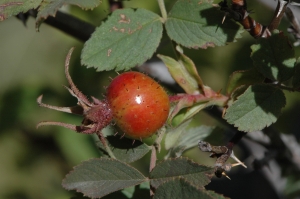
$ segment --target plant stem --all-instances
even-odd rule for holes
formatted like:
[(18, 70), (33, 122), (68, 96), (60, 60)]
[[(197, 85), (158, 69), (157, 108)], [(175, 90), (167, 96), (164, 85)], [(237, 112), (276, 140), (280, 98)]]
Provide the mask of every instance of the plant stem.
[(156, 165), (157, 156), (157, 152), (160, 152), (161, 147), (160, 144), (163, 138), (166, 131), (166, 128), (164, 127), (162, 127), (159, 131), (155, 141), (153, 144), (152, 149), (150, 163), (149, 171), (151, 172)]
[[(157, 157), (157, 152), (160, 152), (161, 148), (161, 146), (160, 144), (163, 138), (166, 131), (166, 127), (164, 126), (157, 132), (158, 136), (157, 136), (155, 141), (152, 146), (150, 162), (149, 171), (150, 173), (153, 170), (156, 165)], [(150, 187), (150, 198), (153, 198), (155, 192), (155, 188), (151, 186)]]
[(105, 138), (101, 132), (98, 132), (97, 135), (99, 139), (102, 143), (105, 148), (105, 150), (111, 158), (116, 159), (116, 156), (115, 158), (114, 154), (111, 149), (107, 143), (108, 143), (106, 138)]
[[(156, 152), (157, 154), (157, 148), (153, 145), (152, 147), (150, 161), (149, 172), (151, 172), (152, 171), (156, 164), (157, 157)], [(150, 185), (150, 198), (152, 199), (155, 193), (155, 188)]]
[(152, 146), (151, 153), (149, 171), (151, 172), (155, 166), (156, 164), (157, 156), (156, 155), (157, 151), (155, 146)]
[(105, 146), (106, 153), (107, 152), (111, 158), (116, 159), (116, 156), (115, 158), (114, 154), (111, 149), (108, 145), (107, 143)]
[(289, 87), (288, 87), (284, 85), (279, 85), (278, 83), (277, 87), (281, 89), (293, 92), (297, 91), (296, 90), (296, 89)]
[(167, 18), (167, 14), (165, 6), (164, 0), (158, 0), (158, 4), (162, 15), (163, 21), (164, 22), (165, 22)]

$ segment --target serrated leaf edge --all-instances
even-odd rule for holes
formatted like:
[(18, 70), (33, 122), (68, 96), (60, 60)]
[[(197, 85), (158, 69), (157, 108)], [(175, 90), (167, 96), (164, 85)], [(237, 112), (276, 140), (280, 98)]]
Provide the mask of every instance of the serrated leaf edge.
[[(273, 85), (265, 84), (255, 84), (251, 85), (247, 88), (243, 94), (239, 95), (235, 101), (231, 104), (231, 106), (238, 101), (239, 98), (243, 96), (248, 89), (253, 86), (261, 85), (265, 85), (274, 86), (272, 87), (277, 88)], [(250, 133), (248, 132), (253, 132), (249, 130), (244, 130), (242, 129), (238, 126), (236, 124), (230, 123), (225, 119), (226, 114), (225, 113), (224, 118), (227, 122), (235, 127), (240, 131)], [(267, 127), (268, 127), (274, 123), (276, 122), (272, 122), (272, 123), (266, 125), (261, 129), (255, 129), (254, 131), (262, 130), (263, 129)], [(286, 97), (285, 99), (284, 106), (280, 109), (282, 110), (286, 104)], [(239, 88), (243, 86), (247, 86), (248, 85), (243, 85), (239, 87)], [(258, 107), (257, 105), (256, 107)]]
[[(194, 161), (193, 160), (186, 157), (180, 157), (178, 158), (169, 158), (165, 160), (160, 161), (157, 165), (162, 164), (169, 161), (176, 160), (185, 160), (190, 163), (198, 166), (202, 166), (207, 167), (212, 169), (214, 168), (206, 165), (204, 165), (200, 164)], [(152, 178), (151, 173), (155, 170), (155, 166), (154, 168), (150, 173), (150, 185), (152, 180), (159, 180), (168, 181), (169, 177), (171, 179), (174, 178), (178, 177), (184, 179), (184, 177), (185, 175), (181, 176), (168, 177), (158, 178)], [(211, 181), (212, 176), (211, 176), (205, 172), (203, 172), (206, 177)], [(187, 174), (187, 175), (191, 175), (192, 174)], [(196, 186), (198, 185), (193, 185)], [(161, 184), (163, 184), (162, 182)], [(164, 180), (165, 179), (167, 180)]]
[[(64, 183), (65, 181), (68, 177), (69, 176), (74, 172), (75, 172), (75, 168), (76, 169), (84, 164), (84, 163), (93, 161), (94, 160), (105, 160), (103, 159), (110, 161), (117, 161), (130, 167), (135, 170), (143, 176), (145, 180), (143, 182), (135, 184), (136, 185), (127, 186), (129, 187), (123, 187), (126, 188), (138, 185), (144, 182), (150, 181), (149, 178), (145, 177), (140, 171), (124, 162), (123, 162), (119, 160), (110, 158), (102, 157), (100, 158), (92, 158), (88, 160), (81, 162), (80, 164), (73, 167), (73, 171), (72, 169), (65, 177), (62, 181), (62, 184), (61, 184), (63, 188), (70, 191), (70, 190), (74, 190), (78, 193), (82, 193), (84, 197), (85, 196), (90, 197), (92, 196), (87, 195), (84, 193), (80, 191), (76, 188), (77, 189), (69, 189), (64, 186)], [(114, 193), (112, 192), (105, 194), (107, 195), (111, 193)]]
[(223, 198), (228, 198), (226, 197), (222, 194), (216, 192), (212, 190), (208, 190), (204, 188), (206, 187), (200, 186), (198, 187), (188, 181), (181, 177), (172, 177), (172, 179), (170, 179), (160, 184), (156, 189), (157, 189), (161, 186), (172, 181), (176, 181), (177, 180), (182, 181), (186, 183), (190, 186), (194, 188), (199, 191), (205, 191), (208, 196), (210, 196), (210, 192), (212, 192), (219, 195), (225, 197)]

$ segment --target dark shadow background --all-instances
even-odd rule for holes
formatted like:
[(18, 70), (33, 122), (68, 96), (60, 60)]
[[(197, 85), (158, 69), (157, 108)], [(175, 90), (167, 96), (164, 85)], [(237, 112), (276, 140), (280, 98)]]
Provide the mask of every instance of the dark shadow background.
[[(43, 102), (59, 106), (71, 106), (76, 104), (76, 99), (69, 95), (68, 91), (61, 86), (67, 83), (64, 74), (64, 60), (68, 51), (72, 46), (76, 47), (71, 61), (70, 72), (75, 83), (84, 94), (102, 98), (105, 92), (105, 88), (109, 83), (109, 77), (117, 75), (114, 71), (96, 73), (94, 69), (81, 66), (79, 58), (83, 43), (69, 36), (50, 26), (42, 24), (39, 32), (35, 32), (35, 22), (33, 18), (29, 18), (26, 28), (17, 18), (12, 17), (0, 23), (0, 164), (0, 198), (15, 199), (49, 199), (82, 198), (80, 194), (64, 190), (61, 186), (61, 180), (73, 167), (82, 161), (90, 158), (99, 157), (100, 153), (97, 149), (94, 136), (81, 135), (59, 127), (42, 127), (36, 130), (36, 124), (41, 120), (61, 121), (74, 124), (79, 124), (83, 118), (42, 108), (37, 106), (36, 99), (39, 95), (44, 94)], [(251, 53), (250, 46), (256, 42), (246, 31), (238, 42), (222, 47), (195, 50), (184, 49), (186, 54), (196, 63), (199, 72), (205, 84), (215, 89), (224, 91), (229, 76), (233, 71), (248, 69), (252, 67)], [(248, 199), (270, 198), (274, 199), (278, 197), (274, 189), (259, 171), (234, 168), (230, 174), (231, 180), (225, 179), (215, 179), (206, 187), (226, 196), (237, 199), (241, 198)], [(300, 93), (286, 93), (287, 99), (287, 105), (283, 112), (282, 116), (274, 126), (279, 131), (288, 134), (295, 134), (299, 142), (300, 104)], [(94, 25), (99, 25), (109, 12), (109, 4), (105, 1), (103, 5), (91, 11), (83, 11), (75, 7), (64, 7), (63, 11), (68, 12)], [(256, 12), (250, 16), (267, 25), (273, 14), (271, 9), (256, 1), (248, 1), (248, 7)], [(199, 163), (207, 165), (213, 165), (215, 160), (208, 158), (208, 154), (200, 152), (196, 147), (185, 154)], [(124, 6), (135, 7), (141, 7), (158, 12), (157, 1), (147, 1), (133, 0), (124, 2)], [(210, 125), (219, 125), (217, 121), (204, 113), (200, 113), (195, 119), (195, 123)], [(241, 160), (247, 159), (251, 154), (242, 144), (238, 148), (236, 153)], [(172, 55), (170, 42), (164, 40), (158, 53)], [(148, 171), (147, 156), (133, 165), (143, 172)], [(229, 140), (231, 135), (215, 136), (216, 144), (224, 144)], [(144, 190), (139, 190), (137, 198), (145, 197)], [(167, 0), (167, 9), (171, 8), (175, 1)], [(284, 19), (281, 29), (286, 30), (288, 25)], [(300, 49), (295, 49), (298, 57)], [(286, 174), (288, 178), (295, 174)], [(117, 193), (115, 198), (119, 198)]]

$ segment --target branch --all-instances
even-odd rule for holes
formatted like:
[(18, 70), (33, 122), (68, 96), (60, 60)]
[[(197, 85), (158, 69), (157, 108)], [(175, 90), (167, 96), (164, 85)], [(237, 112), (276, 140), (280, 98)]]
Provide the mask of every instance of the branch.
[[(59, 11), (57, 11), (55, 17), (50, 16), (42, 22), (56, 28), (69, 35), (75, 38), (84, 42), (88, 40), (93, 32), (94, 32), (96, 27), (95, 26), (91, 24), (81, 20), (69, 14), (64, 13)], [(26, 13), (21, 13), (17, 15), (17, 18), (23, 22), (26, 27), (26, 22), (29, 16), (36, 18), (37, 16), (37, 10), (30, 10)], [(110, 7), (110, 11), (112, 12), (117, 9), (123, 8), (123, 6), (122, 2), (117, 2), (113, 0), (109, 0)]]

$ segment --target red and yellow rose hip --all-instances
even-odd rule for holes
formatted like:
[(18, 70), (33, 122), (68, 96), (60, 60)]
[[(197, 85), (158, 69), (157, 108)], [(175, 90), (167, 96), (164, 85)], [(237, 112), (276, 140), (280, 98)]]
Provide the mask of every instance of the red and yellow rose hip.
[(107, 100), (112, 110), (114, 119), (117, 125), (120, 127), (127, 137), (135, 139), (145, 138), (152, 135), (163, 126), (167, 119), (170, 105), (168, 96), (162, 87), (150, 77), (138, 72), (127, 72), (115, 77), (107, 89)]
[(125, 136), (134, 139), (141, 139), (146, 138), (152, 135), (165, 124), (169, 113), (170, 106), (169, 101), (169, 97), (161, 86), (151, 78), (144, 74), (137, 72), (126, 72), (113, 79), (107, 90), (106, 98), (100, 101), (92, 96), (92, 100), (88, 100), (86, 96), (80, 92), (73, 82), (68, 72), (70, 56), (71, 56), (73, 49), (71, 49), (68, 54), (65, 65), (65, 73), (70, 87), (66, 87), (71, 94), (78, 99), (77, 107), (58, 107), (42, 103), (42, 95), (36, 100), (40, 106), (64, 112), (83, 115), (84, 119), (80, 126), (58, 122), (40, 122), (37, 126), (50, 125), (62, 126), (78, 132), (87, 134), (99, 132), (113, 121), (114, 121), (123, 132)]

